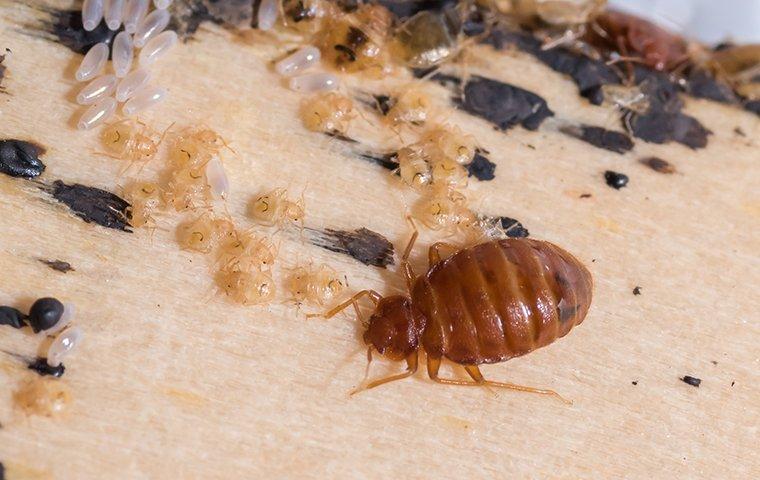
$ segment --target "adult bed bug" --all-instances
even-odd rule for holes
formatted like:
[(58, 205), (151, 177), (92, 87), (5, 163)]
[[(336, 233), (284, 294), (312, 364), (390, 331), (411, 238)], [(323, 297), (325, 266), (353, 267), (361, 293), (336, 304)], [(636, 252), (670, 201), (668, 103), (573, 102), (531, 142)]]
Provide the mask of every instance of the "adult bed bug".
[[(468, 386), (490, 386), (554, 396), (566, 401), (554, 391), (507, 383), (485, 380), (478, 365), (502, 362), (547, 345), (566, 334), (586, 317), (592, 298), (593, 282), (590, 272), (571, 254), (549, 242), (523, 238), (513, 238), (489, 241), (469, 248), (459, 249), (445, 260), (441, 258), (440, 249), (454, 247), (443, 243), (434, 243), (429, 250), (429, 269), (424, 275), (416, 276), (407, 259), (417, 238), (416, 227), (401, 261), (401, 268), (407, 283), (409, 295), (395, 295), (384, 297), (372, 290), (363, 290), (323, 315), (328, 319), (366, 296), (376, 305), (363, 337), (369, 348), (369, 359), (373, 349), (393, 360), (406, 360), (408, 367), (406, 372), (374, 380), (358, 390), (368, 389), (413, 375), (418, 367), (418, 353), (420, 345), (427, 355), (427, 370), (430, 378), (438, 383)], [(439, 378), (439, 367), (444, 357), (464, 367), (473, 381)]]

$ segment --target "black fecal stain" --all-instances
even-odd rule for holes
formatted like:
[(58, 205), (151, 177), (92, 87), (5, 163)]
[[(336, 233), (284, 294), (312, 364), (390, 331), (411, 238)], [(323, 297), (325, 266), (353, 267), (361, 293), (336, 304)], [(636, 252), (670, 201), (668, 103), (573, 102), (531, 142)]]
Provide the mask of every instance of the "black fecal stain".
[(330, 131), (332, 132), (323, 132), (324, 134), (328, 136), (344, 142), (351, 143), (358, 143), (358, 141), (344, 135), (339, 132), (335, 131)]
[(386, 95), (373, 95), (376, 102), (373, 106), (384, 116), (388, 114), (388, 113), (395, 103), (395, 101), (390, 96)]
[(638, 381), (634, 381), (630, 382), (635, 386), (638, 385)]
[(593, 197), (592, 196), (592, 194), (588, 193), (584, 193), (580, 195), (579, 198), (584, 199)]
[(629, 179), (627, 175), (609, 170), (604, 173), (605, 182), (606, 180), (607, 185), (618, 190), (624, 187), (628, 184)]
[(363, 153), (359, 155), (362, 159), (367, 160), (389, 170), (394, 170), (398, 168), (398, 162), (396, 161), (397, 155), (396, 152), (394, 152), (383, 154)]
[(481, 181), (487, 181), (495, 179), (495, 170), (497, 165), (491, 161), (478, 150), (475, 154), (473, 159), (466, 167), (468, 171), (468, 176), (472, 177), (473, 176)]
[(82, 23), (81, 10), (50, 10), (51, 19), (47, 21), (43, 22), (44, 29), (54, 37), (55, 41), (75, 52), (81, 54), (85, 54), (95, 44), (102, 42), (110, 47), (113, 39), (119, 31), (111, 31), (107, 26), (105, 21), (101, 21), (95, 29), (89, 32), (84, 30)]
[(54, 270), (62, 273), (66, 273), (70, 271), (76, 271), (69, 262), (58, 260), (53, 260), (39, 259), (37, 260), (46, 265), (50, 268)]
[(518, 124), (529, 130), (536, 130), (545, 118), (554, 115), (543, 98), (534, 93), (515, 86), (480, 76), (471, 76), (464, 86), (464, 98), (454, 97), (454, 103), (462, 110), (491, 122), (501, 130), (506, 130)]
[(586, 125), (581, 125), (577, 126), (573, 125), (564, 127), (560, 129), (563, 133), (583, 141), (597, 147), (620, 154), (630, 151), (634, 146), (632, 140), (624, 133), (605, 129), (601, 127)]
[(399, 19), (405, 19), (423, 11), (429, 10), (438, 11), (442, 10), (449, 6), (457, 4), (459, 0), (378, 0), (374, 2), (385, 7)]
[(523, 238), (529, 236), (529, 231), (517, 220), (506, 216), (502, 216), (498, 218), (502, 228), (508, 237), (515, 238)]
[(641, 291), (642, 287), (636, 285), (632, 291), (633, 295), (641, 295)]
[(49, 375), (58, 378), (64, 374), (65, 370), (65, 366), (62, 364), (56, 367), (51, 367), (47, 362), (47, 358), (38, 357), (33, 361), (28, 364), (28, 369), (29, 369), (37, 373), (41, 376), (45, 376)]
[(39, 176), (46, 168), (39, 156), (45, 153), (45, 148), (39, 145), (29, 142), (11, 139), (0, 140), (0, 172), (13, 177), (32, 178)]
[(514, 46), (523, 51), (532, 55), (552, 69), (560, 73), (569, 75), (578, 87), (581, 95), (587, 98), (594, 104), (598, 105), (602, 103), (601, 86), (607, 84), (620, 84), (620, 78), (615, 69), (604, 62), (580, 55), (563, 48), (556, 48), (548, 50), (541, 50), (542, 42), (528, 33), (509, 30), (503, 26), (493, 27), (490, 34), (483, 39), (483, 43), (489, 44), (497, 49), (502, 49), (508, 46)]
[(760, 100), (754, 100), (752, 101), (748, 101), (744, 103), (744, 108), (749, 111), (759, 116), (760, 116)]
[(693, 386), (698, 388), (700, 385), (702, 380), (698, 378), (687, 375), (683, 377), (682, 376), (681, 380), (689, 385)]
[(737, 126), (737, 127), (734, 128), (734, 133), (740, 136), (745, 137), (747, 136), (743, 129), (742, 128)]
[(0, 306), (0, 325), (7, 325), (16, 329), (22, 328), (27, 325), (25, 322), (28, 316), (22, 313), (22, 312), (15, 308), (7, 306)]
[(730, 86), (725, 83), (718, 80), (708, 72), (704, 70), (695, 68), (689, 71), (683, 84), (684, 91), (694, 97), (707, 99), (722, 103), (730, 103), (734, 104), (738, 102), (738, 98), (734, 93)]
[(75, 214), (86, 222), (96, 223), (104, 227), (128, 232), (132, 232), (128, 220), (127, 208), (131, 205), (126, 201), (113, 193), (103, 190), (78, 184), (67, 184), (57, 179), (52, 185), (42, 187), (58, 201), (68, 206)]
[(640, 158), (639, 162), (642, 164), (659, 173), (666, 174), (672, 174), (676, 172), (676, 168), (672, 164), (665, 160), (658, 157), (653, 157)]
[(353, 231), (347, 231), (327, 229), (323, 231), (315, 231), (311, 239), (313, 244), (331, 251), (349, 255), (364, 264), (384, 268), (388, 265), (394, 265), (394, 249), (393, 244), (381, 235), (366, 228), (361, 228)]

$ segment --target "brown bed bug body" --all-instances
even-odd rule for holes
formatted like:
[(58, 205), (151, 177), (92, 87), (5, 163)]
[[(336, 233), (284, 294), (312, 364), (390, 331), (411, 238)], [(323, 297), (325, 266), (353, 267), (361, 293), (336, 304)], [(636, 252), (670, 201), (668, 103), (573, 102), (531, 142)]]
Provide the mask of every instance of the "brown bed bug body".
[[(434, 381), (447, 384), (493, 386), (558, 396), (554, 391), (485, 380), (477, 365), (502, 362), (550, 344), (567, 333), (585, 318), (592, 300), (593, 282), (590, 272), (572, 255), (559, 247), (548, 242), (521, 238), (494, 240), (457, 251), (447, 259), (441, 259), (440, 248), (452, 247), (441, 243), (432, 244), (429, 253), (430, 267), (424, 275), (416, 276), (406, 260), (417, 235), (415, 231), (401, 264), (411, 295), (396, 295), (383, 298), (376, 292), (366, 289), (324, 315), (329, 317), (355, 303), (358, 298), (367, 295), (375, 304), (375, 310), (369, 319), (364, 338), (369, 347), (370, 359), (372, 348), (390, 359), (407, 361), (407, 372), (369, 382), (364, 388), (370, 388), (412, 375), (417, 369), (419, 347), (426, 352), (428, 374)], [(473, 380), (469, 381), (439, 378), (438, 371), (443, 357), (463, 366)]]

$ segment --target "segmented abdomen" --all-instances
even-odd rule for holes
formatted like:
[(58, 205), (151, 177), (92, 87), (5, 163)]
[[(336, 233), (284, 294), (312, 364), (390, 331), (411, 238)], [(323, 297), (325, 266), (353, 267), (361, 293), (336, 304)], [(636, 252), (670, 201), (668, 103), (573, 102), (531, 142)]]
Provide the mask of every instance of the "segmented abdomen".
[(428, 355), (435, 357), (444, 356), (459, 364), (493, 363), (524, 354), (550, 343), (566, 334), (585, 317), (591, 302), (593, 285), (590, 272), (569, 253), (550, 243), (527, 239), (508, 239), (484, 243), (461, 251), (432, 267), (427, 274), (417, 279), (412, 292), (413, 303), (428, 318), (423, 337), (423, 345)]

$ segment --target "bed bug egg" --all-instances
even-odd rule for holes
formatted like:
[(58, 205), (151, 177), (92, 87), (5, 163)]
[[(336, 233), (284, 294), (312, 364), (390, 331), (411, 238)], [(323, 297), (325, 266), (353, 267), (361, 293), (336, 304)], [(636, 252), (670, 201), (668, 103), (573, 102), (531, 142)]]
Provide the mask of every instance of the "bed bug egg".
[(114, 71), (117, 77), (122, 78), (128, 74), (133, 61), (134, 53), (133, 51), (134, 47), (131, 36), (127, 33), (122, 31), (117, 34), (113, 40), (112, 53), (112, 63)]
[(339, 81), (337, 77), (330, 73), (320, 72), (318, 73), (305, 74), (291, 78), (289, 82), (289, 88), (294, 91), (306, 93), (312, 93), (320, 91), (327, 91), (336, 89), (338, 87)]
[(173, 0), (153, 0), (153, 3), (156, 9), (166, 9), (172, 4)]
[(162, 87), (152, 86), (144, 86), (137, 91), (124, 105), (122, 108), (123, 113), (128, 116), (132, 116), (141, 111), (151, 107), (160, 102), (168, 95), (168, 91)]
[(86, 81), (91, 79), (98, 75), (103, 69), (108, 59), (109, 51), (108, 46), (104, 43), (101, 42), (91, 47), (85, 55), (75, 74), (75, 78), (79, 81)]
[(433, 180), (431, 165), (422, 146), (416, 144), (401, 148), (398, 152), (396, 156), (399, 167), (399, 173), (403, 181), (414, 189), (419, 190), (431, 184)]
[(152, 64), (161, 57), (163, 56), (177, 43), (178, 39), (176, 32), (169, 30), (157, 35), (145, 43), (140, 52), (139, 57), (140, 64), (144, 66), (148, 66)]
[(82, 23), (84, 30), (91, 31), (95, 29), (102, 20), (104, 12), (104, 0), (84, 0), (81, 13), (82, 17)]
[(220, 271), (217, 275), (217, 283), (227, 295), (235, 301), (243, 305), (259, 305), (267, 303), (275, 296), (275, 284), (270, 274), (260, 271), (251, 272), (237, 271)]
[(88, 130), (108, 120), (115, 112), (117, 105), (116, 100), (111, 97), (107, 97), (98, 101), (87, 109), (81, 116), (77, 126), (81, 130)]
[(159, 34), (168, 26), (170, 20), (170, 16), (167, 10), (163, 9), (158, 9), (150, 13), (142, 20), (134, 34), (134, 47), (141, 48), (146, 45), (146, 43)]
[(323, 264), (316, 269), (310, 266), (303, 266), (295, 268), (292, 272), (288, 280), (288, 288), (293, 300), (299, 303), (306, 301), (317, 305), (324, 306), (334, 301), (336, 297), (344, 291), (345, 286), (339, 275), (335, 270), (328, 266)]
[(194, 220), (185, 223), (180, 225), (177, 230), (177, 239), (181, 249), (186, 250), (190, 250), (206, 254), (211, 252), (223, 240), (230, 238), (234, 233), (234, 225), (231, 220), (224, 218), (216, 218), (208, 214), (204, 214)]
[(115, 88), (118, 81), (115, 75), (108, 74), (98, 77), (85, 86), (77, 95), (77, 103), (81, 105), (89, 105), (111, 94)]
[(275, 64), (275, 70), (278, 74), (289, 77), (296, 75), (318, 63), (321, 57), (320, 51), (315, 47), (310, 45), (300, 49), (292, 54), (284, 58)]
[(133, 96), (138, 91), (147, 84), (150, 78), (150, 73), (147, 69), (139, 68), (127, 74), (119, 83), (116, 90), (115, 97), (118, 102), (124, 102)]
[(314, 96), (303, 103), (301, 110), (302, 119), (305, 127), (312, 131), (332, 133), (346, 133), (350, 122), (354, 115), (353, 104), (352, 100), (347, 97), (330, 91), (329, 93), (321, 94)]
[(50, 367), (57, 367), (62, 364), (63, 359), (81, 343), (83, 339), (83, 331), (78, 326), (72, 326), (62, 331), (51, 344), (47, 352), (47, 362)]
[(161, 208), (162, 204), (161, 190), (157, 184), (153, 182), (139, 181), (131, 184), (125, 190), (125, 196), (130, 204), (128, 211), (130, 219), (130, 225), (136, 228), (154, 224), (154, 214)]
[(386, 118), (394, 125), (403, 123), (407, 123), (415, 125), (420, 125), (426, 122), (430, 117), (432, 103), (428, 95), (418, 88), (410, 88), (400, 94), (393, 105), (386, 114)]
[(249, 209), (250, 216), (258, 223), (267, 226), (282, 226), (288, 222), (302, 222), (305, 214), (303, 200), (292, 201), (287, 198), (287, 191), (281, 187), (258, 196), (251, 202)]
[(271, 30), (276, 23), (279, 13), (279, 4), (278, 0), (261, 0), (257, 14), (257, 25), (260, 30), (265, 31)]
[(221, 161), (218, 156), (214, 156), (206, 165), (206, 171), (205, 169), (206, 178), (212, 193), (218, 198), (225, 199), (229, 192), (230, 188), (230, 182)]
[(104, 9), (104, 18), (109, 29), (114, 31), (118, 29), (122, 23), (125, 4), (125, 0), (105, 0)]
[(135, 33), (137, 27), (147, 12), (149, 6), (148, 4), (149, 0), (125, 0), (125, 7), (123, 17), (124, 28), (127, 33)]

